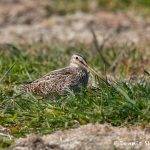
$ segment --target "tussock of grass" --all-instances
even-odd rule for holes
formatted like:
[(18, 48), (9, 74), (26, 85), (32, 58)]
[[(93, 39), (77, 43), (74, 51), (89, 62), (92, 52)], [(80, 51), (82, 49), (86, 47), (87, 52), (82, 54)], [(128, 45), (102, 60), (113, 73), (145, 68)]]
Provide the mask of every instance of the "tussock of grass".
[[(77, 96), (72, 93), (65, 97), (59, 97), (56, 101), (46, 100), (42, 100), (30, 94), (21, 94), (17, 89), (17, 85), (26, 81), (35, 79), (54, 69), (62, 67), (66, 65), (67, 60), (69, 61), (71, 54), (75, 52), (73, 50), (65, 49), (52, 48), (48, 46), (43, 51), (39, 50), (41, 48), (35, 45), (33, 46), (29, 46), (27, 51), (23, 51), (28, 47), (21, 46), (17, 47), (11, 47), (7, 50), (1, 50), (0, 53), (1, 60), (0, 61), (0, 76), (2, 80), (0, 84), (0, 124), (10, 130), (10, 135), (16, 138), (24, 136), (33, 133), (43, 134), (50, 133), (59, 129), (65, 129), (89, 123), (97, 123), (95, 122), (103, 123), (107, 122), (115, 126), (128, 126), (138, 124), (144, 127), (149, 123), (150, 119), (150, 82), (143, 77), (141, 81), (135, 82), (132, 81), (118, 80), (112, 83), (110, 87), (97, 79), (99, 85), (97, 89), (91, 88), (83, 89), (81, 93)], [(138, 50), (134, 50), (128, 56), (128, 60), (132, 59), (133, 64), (137, 61), (143, 60), (141, 55), (137, 57)], [(123, 72), (123, 61), (127, 60), (127, 56), (125, 56), (115, 65), (116, 73), (119, 74)], [(99, 56), (95, 54), (95, 60), (89, 57), (89, 61), (95, 66), (102, 69), (103, 62), (99, 61)], [(110, 65), (115, 59), (117, 55), (107, 55)], [(80, 52), (88, 56), (92, 56), (90, 52), (80, 48)], [(7, 142), (0, 146), (4, 147), (10, 144)], [(129, 74), (131, 70), (129, 68), (125, 74)], [(145, 77), (149, 78), (148, 72)], [(130, 61), (127, 67), (130, 68)], [(136, 61), (135, 54), (138, 59)], [(114, 69), (110, 71), (114, 72)]]

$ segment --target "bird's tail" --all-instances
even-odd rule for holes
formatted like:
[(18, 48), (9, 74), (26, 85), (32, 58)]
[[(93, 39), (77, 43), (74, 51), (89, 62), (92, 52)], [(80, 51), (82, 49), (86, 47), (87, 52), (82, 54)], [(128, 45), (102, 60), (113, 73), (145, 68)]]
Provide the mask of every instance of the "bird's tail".
[(23, 92), (30, 92), (29, 84), (23, 84), (25, 85), (20, 85), (19, 88), (20, 91)]

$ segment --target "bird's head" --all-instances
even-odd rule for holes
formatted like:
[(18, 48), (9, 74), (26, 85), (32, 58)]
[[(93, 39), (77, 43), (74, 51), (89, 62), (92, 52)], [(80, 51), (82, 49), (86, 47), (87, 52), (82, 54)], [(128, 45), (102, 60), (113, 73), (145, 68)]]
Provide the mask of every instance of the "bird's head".
[(86, 69), (87, 69), (95, 74), (100, 77), (101, 75), (93, 68), (88, 65), (85, 57), (80, 55), (76, 55), (76, 54), (72, 56), (70, 62), (70, 66), (79, 67)]
[(70, 62), (70, 64), (71, 66), (80, 67), (86, 68), (87, 62), (85, 57), (80, 55), (76, 55), (76, 54), (72, 56)]

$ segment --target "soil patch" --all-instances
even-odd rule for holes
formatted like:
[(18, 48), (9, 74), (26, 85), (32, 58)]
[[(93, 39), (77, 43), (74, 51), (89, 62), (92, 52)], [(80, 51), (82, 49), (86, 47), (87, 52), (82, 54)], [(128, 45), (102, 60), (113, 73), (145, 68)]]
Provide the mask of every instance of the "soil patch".
[(76, 129), (72, 129), (63, 131), (57, 131), (57, 132), (50, 135), (46, 135), (42, 137), (34, 136), (26, 137), (28, 138), (18, 140), (16, 144), (12, 147), (11, 146), (10, 150), (27, 150), (42, 149), (69, 150), (93, 150), (91, 149), (97, 150), (101, 149), (105, 150), (122, 149), (145, 149), (143, 150), (149, 149), (150, 135), (149, 128), (142, 130), (140, 128), (136, 127), (128, 129), (129, 128), (117, 127), (113, 127), (109, 125), (105, 124), (104, 125), (98, 124), (95, 125), (91, 124), (87, 124), (89, 125), (82, 126)]

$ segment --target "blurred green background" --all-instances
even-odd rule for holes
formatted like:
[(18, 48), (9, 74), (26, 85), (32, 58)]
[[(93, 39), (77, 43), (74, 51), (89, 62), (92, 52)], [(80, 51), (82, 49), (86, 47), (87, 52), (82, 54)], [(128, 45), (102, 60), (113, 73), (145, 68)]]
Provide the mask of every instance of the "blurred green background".
[(47, 7), (48, 15), (56, 14), (63, 15), (67, 14), (68, 13), (73, 13), (78, 10), (82, 11), (83, 12), (92, 12), (96, 11), (100, 9), (102, 10), (113, 11), (123, 11), (127, 10), (136, 11), (139, 13), (141, 12), (144, 14), (149, 14), (150, 12), (150, 0), (69, 0), (54, 0), (56, 1), (52, 1)]

